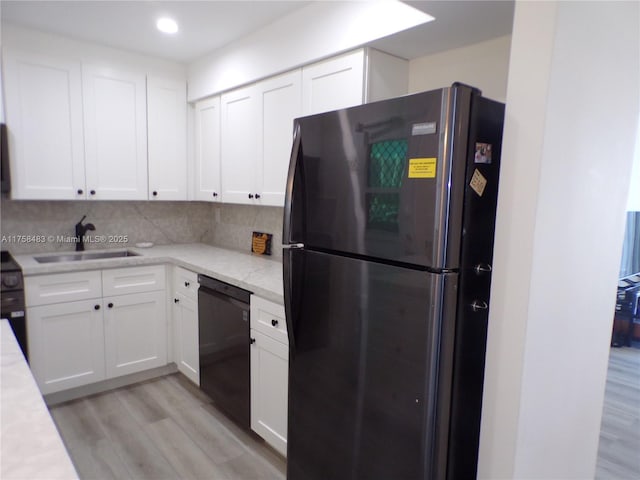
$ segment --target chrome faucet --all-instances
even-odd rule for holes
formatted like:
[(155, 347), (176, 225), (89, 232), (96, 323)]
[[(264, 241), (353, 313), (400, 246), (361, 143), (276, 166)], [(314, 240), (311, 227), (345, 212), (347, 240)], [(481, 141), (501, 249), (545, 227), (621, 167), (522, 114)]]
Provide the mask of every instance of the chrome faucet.
[(84, 236), (87, 231), (95, 231), (95, 227), (92, 223), (82, 224), (83, 220), (87, 217), (84, 215), (80, 221), (75, 225), (76, 251), (84, 251)]

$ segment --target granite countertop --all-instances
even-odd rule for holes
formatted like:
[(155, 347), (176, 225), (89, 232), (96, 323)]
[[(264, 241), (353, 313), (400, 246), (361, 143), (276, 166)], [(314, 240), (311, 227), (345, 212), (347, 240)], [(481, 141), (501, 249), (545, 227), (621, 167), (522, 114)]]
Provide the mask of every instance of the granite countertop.
[(3, 319), (0, 322), (0, 365), (1, 375), (0, 400), (1, 416), (0, 478), (7, 480), (33, 479), (64, 480), (78, 479), (78, 476), (61, 439), (7, 320)]
[[(180, 266), (197, 273), (207, 275), (250, 291), (258, 296), (277, 303), (283, 303), (283, 285), (282, 262), (270, 258), (249, 253), (201, 244), (156, 245), (150, 248), (126, 248), (139, 256), (92, 260), (72, 261), (53, 263), (39, 263), (33, 258), (70, 252), (57, 252), (49, 254), (23, 254), (14, 256), (26, 277), (35, 275), (114, 268), (167, 263)], [(100, 250), (89, 250), (95, 252)]]

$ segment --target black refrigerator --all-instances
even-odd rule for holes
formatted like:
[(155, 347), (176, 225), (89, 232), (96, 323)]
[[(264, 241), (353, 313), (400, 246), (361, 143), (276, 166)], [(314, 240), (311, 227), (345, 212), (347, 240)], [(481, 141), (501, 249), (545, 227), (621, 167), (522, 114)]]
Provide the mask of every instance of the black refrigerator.
[(483, 97), (478, 89), (457, 83), (445, 88), (297, 119), (294, 123), (294, 138), (284, 210), (283, 251), (286, 318), (290, 344), (287, 467), (287, 480), (367, 480), (468, 479), (476, 475), (496, 203), (504, 105)]

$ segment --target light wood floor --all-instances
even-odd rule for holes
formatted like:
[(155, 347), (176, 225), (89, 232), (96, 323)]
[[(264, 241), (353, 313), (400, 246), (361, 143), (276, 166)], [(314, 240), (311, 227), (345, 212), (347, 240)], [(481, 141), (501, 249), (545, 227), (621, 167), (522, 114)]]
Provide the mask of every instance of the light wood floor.
[[(133, 479), (162, 480), (166, 479), (229, 480), (285, 480), (285, 461), (256, 437), (238, 428), (214, 407), (208, 398), (180, 374), (175, 374), (52, 407), (51, 412), (82, 480)], [(640, 480), (640, 349), (623, 347), (611, 349), (596, 473), (596, 480)]]
[(625, 347), (611, 349), (608, 372), (596, 472), (596, 478), (602, 480), (633, 480), (640, 479), (640, 349)]
[(259, 438), (240, 429), (231, 422), (212, 405), (209, 398), (180, 374), (174, 374), (127, 387), (65, 403), (51, 408), (52, 415), (81, 479), (118, 479), (181, 480), (186, 479), (213, 480), (285, 480), (285, 460), (264, 444)]

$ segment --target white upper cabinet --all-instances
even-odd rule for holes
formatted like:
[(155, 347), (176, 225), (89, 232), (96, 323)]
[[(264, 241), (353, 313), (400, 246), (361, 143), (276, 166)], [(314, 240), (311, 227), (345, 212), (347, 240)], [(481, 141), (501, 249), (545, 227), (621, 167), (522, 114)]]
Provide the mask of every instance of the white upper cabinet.
[(220, 97), (217, 96), (195, 103), (195, 183), (194, 200), (220, 201), (221, 186), (220, 175), (221, 171), (220, 118)]
[(152, 77), (147, 77), (147, 113), (149, 188), (149, 199), (156, 200), (187, 200), (187, 178), (186, 157), (187, 153), (186, 136), (187, 131), (186, 122), (186, 82)]
[(83, 98), (85, 122), (85, 140), (86, 178), (89, 199), (113, 200), (138, 200), (147, 199), (147, 146), (146, 123), (146, 79), (144, 74), (119, 71), (114, 69), (83, 65)]
[(85, 184), (81, 66), (78, 62), (4, 50), (4, 76), (6, 119), (8, 126), (12, 181), (12, 199), (83, 199), (86, 193)]
[(259, 203), (263, 205), (284, 206), (284, 195), (293, 138), (293, 120), (302, 115), (301, 71), (297, 70), (258, 83), (262, 125), (259, 138), (262, 149), (261, 161), (257, 162), (255, 171), (257, 179), (256, 186), (256, 191), (260, 196)]
[(310, 115), (353, 106), (406, 94), (408, 90), (408, 61), (373, 49), (367, 48), (351, 52), (303, 67), (302, 76), (303, 115)]
[(256, 189), (254, 168), (260, 155), (260, 147), (259, 143), (260, 127), (258, 91), (256, 84), (239, 89), (221, 95), (221, 127), (222, 151), (221, 176), (223, 201), (231, 203), (251, 203), (255, 198)]
[(364, 100), (364, 90), (363, 86), (364, 72), (364, 50), (357, 51), (307, 66), (302, 69), (303, 83), (303, 111), (305, 115), (315, 114), (362, 104)]
[(222, 95), (222, 186), (224, 202), (262, 205), (283, 206), (285, 186), (293, 137), (293, 120), (301, 114), (301, 71), (295, 70)]

